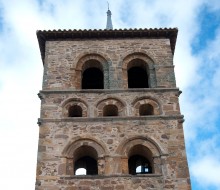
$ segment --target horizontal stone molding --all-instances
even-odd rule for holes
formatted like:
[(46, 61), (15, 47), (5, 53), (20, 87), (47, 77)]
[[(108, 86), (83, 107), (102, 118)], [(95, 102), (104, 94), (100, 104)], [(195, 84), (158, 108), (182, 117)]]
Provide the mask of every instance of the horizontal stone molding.
[(42, 90), (41, 89), (40, 94), (57, 94), (74, 93), (90, 93), (88, 94), (95, 93), (110, 93), (114, 94), (119, 93), (126, 92), (130, 93), (135, 92), (153, 92), (157, 93), (166, 92), (182, 92), (178, 89), (180, 88), (149, 88), (143, 89), (136, 88), (138, 89), (133, 88), (131, 89), (82, 89), (78, 90), (74, 89), (69, 89), (51, 90)]
[(172, 65), (154, 65), (154, 68), (174, 68), (176, 66)]
[(85, 175), (69, 176), (62, 176), (59, 178), (63, 180), (80, 179), (97, 179), (114, 178), (126, 178), (130, 179), (131, 177), (134, 178), (140, 178), (138, 179), (149, 177), (162, 177), (162, 175), (160, 174), (139, 174), (135, 175), (127, 174), (121, 174), (117, 175)]
[(138, 120), (142, 121), (151, 120), (177, 120), (179, 121), (183, 119), (185, 117), (182, 115), (175, 115), (171, 116), (161, 115), (150, 115), (148, 116), (140, 116), (136, 117), (134, 116), (122, 117), (118, 116), (110, 117), (111, 116), (105, 117), (87, 118), (86, 117), (74, 118), (67, 118), (57, 119), (39, 118), (38, 120), (41, 124), (44, 122), (100, 122), (106, 122), (113, 121), (111, 122), (118, 121), (133, 121)]

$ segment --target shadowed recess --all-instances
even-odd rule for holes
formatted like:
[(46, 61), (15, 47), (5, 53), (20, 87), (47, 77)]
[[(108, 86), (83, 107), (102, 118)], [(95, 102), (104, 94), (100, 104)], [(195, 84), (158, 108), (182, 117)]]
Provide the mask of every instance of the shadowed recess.
[(144, 104), (140, 106), (139, 110), (139, 114), (140, 116), (153, 115), (154, 114), (153, 110), (153, 106), (149, 104)]
[(106, 105), (103, 109), (103, 116), (118, 116), (118, 107), (115, 105)]
[(103, 77), (103, 73), (100, 69), (93, 67), (87, 69), (83, 72), (82, 81), (82, 89), (104, 89)]
[(149, 88), (148, 83), (148, 78), (147, 71), (144, 69), (140, 67), (131, 67), (128, 71), (128, 88)]
[(74, 105), (70, 107), (68, 111), (69, 111), (68, 114), (69, 117), (82, 117), (82, 108), (81, 107), (77, 105)]

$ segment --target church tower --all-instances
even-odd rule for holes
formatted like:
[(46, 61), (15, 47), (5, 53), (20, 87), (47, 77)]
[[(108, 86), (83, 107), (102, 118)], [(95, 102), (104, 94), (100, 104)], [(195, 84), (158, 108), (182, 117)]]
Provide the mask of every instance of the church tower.
[(163, 189), (190, 190), (190, 182), (184, 142), (183, 125), (184, 120), (179, 107), (179, 96), (181, 92), (176, 86), (174, 72), (173, 58), (178, 29), (174, 28), (154, 29), (134, 29), (114, 30), (110, 28), (103, 30), (70, 30), (36, 31), (44, 68), (43, 83), (42, 89), (38, 94), (41, 100), (41, 114), (38, 122), (39, 126), (39, 140), (36, 185), (36, 190), (158, 190)]

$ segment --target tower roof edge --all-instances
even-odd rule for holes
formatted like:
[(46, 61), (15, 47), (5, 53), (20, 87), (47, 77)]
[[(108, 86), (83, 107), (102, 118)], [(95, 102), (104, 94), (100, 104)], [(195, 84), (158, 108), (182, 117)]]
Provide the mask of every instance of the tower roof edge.
[(163, 38), (170, 39), (171, 48), (173, 55), (175, 48), (178, 31), (178, 28), (151, 28), (139, 29), (133, 28), (135, 29), (112, 29), (108, 30), (106, 29), (102, 30), (102, 29), (97, 30), (97, 29), (93, 30), (89, 29), (89, 30), (84, 29), (84, 30), (51, 30), (37, 30), (36, 32), (43, 62), (44, 62), (45, 52), (45, 45), (46, 41), (58, 41), (82, 39), (112, 39), (133, 38), (139, 38), (152, 39)]

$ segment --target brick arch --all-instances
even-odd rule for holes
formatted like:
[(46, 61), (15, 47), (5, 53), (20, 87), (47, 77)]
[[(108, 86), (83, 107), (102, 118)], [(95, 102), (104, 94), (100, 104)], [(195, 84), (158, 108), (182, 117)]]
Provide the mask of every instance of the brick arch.
[(153, 115), (161, 115), (162, 113), (161, 105), (158, 101), (158, 100), (149, 96), (143, 96), (145, 97), (140, 97), (135, 99), (132, 103), (132, 106), (134, 110), (134, 116), (139, 116), (139, 112), (140, 106), (146, 104), (150, 104), (153, 108)]
[(72, 106), (76, 105), (81, 107), (82, 109), (82, 117), (87, 117), (88, 115), (88, 105), (85, 103), (86, 102), (78, 98), (72, 98), (65, 100), (61, 105), (62, 109), (62, 113), (63, 117), (68, 117), (69, 108)]
[[(88, 68), (92, 66), (98, 68), (103, 72), (104, 78), (104, 88), (109, 88), (109, 65), (110, 59), (106, 56), (102, 54), (89, 52), (90, 53), (84, 53), (79, 56), (81, 57), (76, 58), (77, 60), (75, 70), (75, 75), (74, 79), (73, 79), (75, 83), (74, 85), (77, 89), (81, 89), (82, 75), (83, 71)], [(92, 64), (92, 62), (89, 63), (88, 62), (93, 60), (96, 61), (95, 64)], [(88, 64), (85, 64), (87, 61)]]
[(136, 66), (135, 63), (136, 65), (135, 61), (136, 59), (139, 63), (137, 66), (140, 66), (140, 60), (141, 61), (145, 68), (147, 72), (148, 76), (149, 86), (150, 88), (155, 87), (156, 87), (156, 75), (154, 66), (155, 62), (152, 58), (148, 56), (148, 54), (141, 52), (133, 52), (129, 54), (128, 54), (123, 58), (122, 67), (123, 85), (124, 88), (128, 88), (128, 78), (127, 73), (128, 69), (132, 67), (132, 66)]
[(62, 152), (62, 156), (68, 158), (73, 158), (75, 151), (79, 148), (83, 146), (91, 147), (92, 148), (97, 152), (98, 158), (101, 158), (108, 154), (107, 148), (106, 147), (104, 143), (99, 140), (96, 139), (92, 137), (82, 136), (84, 137), (77, 137), (73, 139), (67, 144)]
[(148, 137), (144, 136), (134, 136), (136, 137), (132, 137), (128, 138), (121, 142), (116, 151), (116, 154), (118, 154), (124, 157), (128, 157), (129, 152), (131, 149), (133, 147), (137, 145), (142, 145), (149, 149), (152, 153), (153, 158), (154, 157), (157, 157), (163, 154), (163, 152), (162, 150), (156, 142), (152, 139)]
[(96, 103), (97, 112), (96, 115), (99, 116), (103, 116), (103, 110), (105, 106), (110, 105), (115, 105), (118, 109), (118, 115), (120, 116), (124, 116), (125, 114), (125, 103), (121, 100), (117, 99), (119, 98), (112, 97), (108, 97), (106, 98), (101, 100)]

